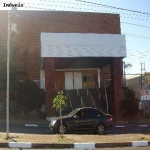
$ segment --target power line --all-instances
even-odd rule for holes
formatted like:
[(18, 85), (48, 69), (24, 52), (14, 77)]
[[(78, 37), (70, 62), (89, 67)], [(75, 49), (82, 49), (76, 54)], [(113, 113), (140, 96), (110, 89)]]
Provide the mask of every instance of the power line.
[(116, 7), (107, 5), (101, 4), (90, 2), (89, 2), (82, 0), (75, 0), (77, 1), (85, 3), (93, 4), (94, 5), (98, 5), (111, 8), (116, 9), (127, 11), (134, 12), (132, 13), (137, 13), (141, 14), (148, 15), (150, 16), (150, 14), (147, 12), (138, 11), (134, 10), (131, 10), (123, 8)]
[[(128, 24), (128, 25), (134, 25), (134, 26), (143, 27), (143, 28), (150, 28), (150, 27), (147, 26), (144, 26), (144, 25), (138, 25), (138, 24), (128, 23), (128, 22), (120, 22), (124, 24)], [(148, 19), (141, 19), (141, 18), (130, 18), (130, 17), (122, 17), (122, 18), (138, 19), (138, 20), (148, 20)], [(29, 7), (29, 8), (35, 8), (35, 9), (43, 9), (43, 8), (39, 8), (39, 7)], [(51, 10), (51, 11), (59, 11), (54, 9), (46, 9), (46, 10)], [(62, 6), (55, 6), (55, 5), (51, 5), (51, 6), (55, 6), (55, 7), (62, 7)], [(105, 12), (113, 13), (111, 11), (104, 11)], [(44, 6), (45, 4), (37, 4), (37, 5), (43, 5)], [(52, 1), (52, 2), (59, 2), (59, 1)], [(60, 2), (60, 3), (67, 3), (67, 2)], [(75, 4), (75, 3), (69, 3), (69, 4)], [(46, 1), (46, 0), (41, 0), (41, 1)], [(31, 3), (26, 3), (26, 4), (31, 4)], [(36, 5), (34, 3), (32, 5)], [(46, 5), (46, 6), (50, 6), (50, 5)], [(80, 9), (83, 9), (83, 8), (80, 8)], [(65, 6), (63, 6), (64, 8)], [(69, 6), (68, 8), (70, 8)], [(76, 9), (78, 9), (77, 7)], [(92, 10), (94, 10), (93, 8)], [(28, 7), (25, 7), (28, 8)], [(1, 2), (0, 2), (1, 3)], [(74, 7), (75, 8), (75, 7)], [(85, 9), (85, 8), (84, 8)], [(113, 12), (114, 13), (114, 12)], [(116, 13), (117, 13), (117, 12)]]
[(124, 35), (135, 37), (144, 39), (149, 40), (150, 40), (150, 37), (136, 34), (130, 33), (122, 32), (122, 34), (126, 34)]
[[(129, 22), (120, 22), (124, 24), (128, 24), (128, 25), (134, 25), (134, 26), (143, 27), (143, 28), (150, 28), (150, 27), (147, 26), (144, 26), (144, 25), (138, 25), (138, 24), (129, 23)], [(139, 19), (139, 18), (131, 18), (131, 19)], [(53, 9), (53, 10), (51, 9), (51, 11), (54, 11), (55, 9)], [(124, 18), (129, 18), (129, 17), (124, 17)], [(46, 0), (43, 0), (43, 1), (46, 1)], [(41, 5), (41, 4), (38, 4), (38, 5)], [(60, 6), (61, 8), (62, 6)], [(32, 9), (33, 7), (31, 7)], [(43, 9), (42, 7), (41, 9)], [(31, 4), (31, 3), (28, 3)], [(41, 0), (42, 1), (42, 0)], [(54, 2), (54, 1), (53, 1)], [(57, 1), (56, 2), (57, 2)], [(47, 6), (47, 5), (46, 5)], [(49, 5), (48, 6), (49, 6)], [(52, 5), (53, 6), (53, 5)], [(58, 6), (59, 7), (59, 6)], [(29, 8), (30, 8), (30, 7)], [(35, 7), (34, 7), (35, 8)], [(36, 8), (37, 8), (37, 7)], [(40, 8), (39, 8), (40, 9)]]
[(150, 28), (149, 26), (140, 25), (132, 23), (126, 22), (121, 21), (121, 23), (125, 24), (130, 25), (141, 27), (146, 28)]
[[(90, 7), (93, 6), (93, 3), (92, 2), (87, 2), (84, 4), (81, 3), (81, 4), (78, 3), (65, 2), (64, 0), (63, 2), (60, 1), (57, 1), (57, 0), (38, 0), (42, 2), (50, 2), (51, 3), (51, 2), (54, 2), (54, 3), (71, 4), (71, 5), (81, 5), (81, 6), (89, 6)], [(102, 5), (101, 3), (100, 6), (98, 5), (98, 7), (108, 7), (107, 5)], [(137, 14), (132, 14), (132, 15), (135, 15), (135, 16), (142, 16), (138, 14), (138, 15)], [(80, 0), (75, 0), (81, 2)], [(143, 17), (146, 17), (146, 16), (143, 16), (143, 14), (142, 15)], [(112, 6), (109, 7), (114, 8)], [(123, 13), (123, 14), (127, 14), (127, 13)], [(88, 3), (87, 5), (86, 3)], [(91, 4), (89, 5), (89, 3)], [(96, 4), (94, 3), (94, 5)], [(115, 7), (116, 9), (117, 7)], [(92, 8), (91, 10), (93, 10)], [(126, 9), (125, 9), (126, 10)], [(132, 12), (133, 12), (133, 11)], [(131, 14), (130, 15), (131, 15)], [(145, 15), (145, 14), (144, 14)], [(146, 15), (147, 15), (147, 14)]]
[[(150, 37), (143, 36), (135, 34), (129, 33), (124, 33), (128, 36), (131, 36), (140, 38), (145, 39), (150, 39)], [(132, 24), (132, 25), (136, 25), (137, 24)], [(125, 23), (124, 21), (123, 23)], [(128, 24), (130, 24), (129, 22)], [(138, 26), (139, 25), (137, 25), (137, 26)], [(148, 26), (148, 28), (149, 28), (149, 27)], [(34, 40), (34, 39), (33, 38), (33, 40)], [(146, 54), (146, 56), (147, 56), (147, 55)]]
[[(56, 2), (54, 3), (58, 2), (56, 3), (68, 4), (72, 4), (73, 6), (71, 7), (64, 5), (66, 6), (51, 5), (53, 4), (49, 5), (42, 3), (43, 4), (34, 3), (24, 3), (27, 4), (35, 5), (35, 4), (39, 6), (40, 5), (48, 7), (51, 6), (49, 7), (53, 6), (51, 7), (61, 7), (65, 8), (63, 7), (68, 8), (79, 9), (84, 10), (82, 9), (87, 10), (91, 10), (96, 12), (99, 11), (103, 12), (114, 13), (120, 14), (123, 15), (121, 14), (130, 15), (141, 16), (141, 15), (134, 14), (130, 14), (121, 12), (122, 13), (118, 12), (120, 13), (116, 12), (108, 11), (104, 11), (92, 9), (90, 8), (91, 9), (85, 8), (73, 7), (74, 5), (80, 5), (82, 4), (74, 3), (65, 2), (57, 1), (52, 0), (54, 1), (46, 0), (41, 0), (39, 1), (48, 2)], [(36, 7), (29, 7), (31, 8), (45, 10), (43, 9), (48, 10), (56, 10), (54, 9), (50, 9), (48, 8), (48, 9)], [(131, 19), (149, 20), (150, 19), (143, 18), (145, 19), (138, 18), (134, 18), (132, 17)], [(125, 18), (131, 18), (129, 17), (122, 17)], [(88, 6), (93, 6), (91, 5), (85, 5)], [(144, 17), (145, 17), (147, 16), (142, 16)], [(1, 1), (0, 3), (2, 3)], [(102, 5), (101, 7), (103, 7)]]
[[(52, 5), (38, 4), (39, 5), (47, 6), (62, 7), (68, 8), (79, 9), (84, 10), (82, 9), (87, 10), (91, 10), (96, 12), (99, 11), (103, 12), (104, 11), (98, 10), (93, 9), (89, 8), (91, 9), (87, 8), (74, 7), (74, 5), (80, 5), (82, 4), (74, 3), (64, 2), (56, 1), (52, 0), (54, 1), (48, 0), (41, 0), (39, 1), (50, 2), (55, 2), (65, 4), (69, 4), (73, 5), (73, 7), (65, 6), (67, 5), (64, 6)], [(109, 11), (105, 11), (104, 12), (115, 13), (119, 14), (130, 15), (141, 16), (141, 15), (134, 14), (130, 14), (121, 12), (121, 13)], [(130, 19), (135, 19), (140, 20), (138, 19), (143, 20), (150, 20), (145, 18), (144, 19), (138, 18), (133, 18), (133, 17)], [(91, 5), (85, 5), (88, 6), (93, 6)], [(129, 17), (124, 17), (127, 18), (131, 18)], [(147, 16), (142, 16), (144, 17), (145, 17)]]

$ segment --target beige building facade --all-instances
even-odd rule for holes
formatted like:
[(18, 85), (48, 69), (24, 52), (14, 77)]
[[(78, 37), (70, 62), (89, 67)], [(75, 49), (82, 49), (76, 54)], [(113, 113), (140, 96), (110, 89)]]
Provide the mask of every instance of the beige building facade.
[(138, 75), (127, 78), (127, 85), (128, 87), (133, 89), (136, 93), (136, 98), (141, 99), (141, 93), (140, 95), (142, 89), (143, 90), (150, 90), (150, 72), (147, 72), (143, 75)]

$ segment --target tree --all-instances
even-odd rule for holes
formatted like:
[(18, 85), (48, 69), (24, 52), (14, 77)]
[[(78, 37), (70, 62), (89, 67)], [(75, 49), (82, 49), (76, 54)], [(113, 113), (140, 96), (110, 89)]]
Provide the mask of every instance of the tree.
[(124, 113), (123, 115), (126, 116), (131, 116), (135, 115), (138, 111), (138, 100), (139, 99), (135, 98), (135, 91), (134, 90), (127, 87), (126, 88), (124, 92), (125, 94), (125, 98), (122, 102), (122, 105)]
[(43, 100), (42, 94), (44, 94), (35, 82), (31, 80), (27, 80), (24, 82), (19, 83), (18, 93), (17, 95), (18, 103), (21, 107), (22, 105), (22, 110), (26, 111), (30, 111), (34, 109), (38, 109), (41, 108), (42, 104), (44, 103)]
[[(56, 107), (54, 108), (59, 109), (60, 113), (60, 118), (62, 115), (62, 110), (64, 110), (67, 106), (67, 98), (68, 97), (64, 96), (64, 92), (63, 91), (59, 91), (58, 90), (57, 95), (53, 100), (53, 107)], [(60, 128), (62, 129), (60, 129), (62, 137), (63, 139), (63, 130), (62, 117), (61, 120), (61, 127)]]
[(124, 85), (126, 88), (126, 69), (128, 69), (132, 67), (132, 64), (123, 62), (124, 74), (123, 72), (124, 76), (123, 79), (124, 77)]
[[(10, 87), (9, 85), (10, 92), (10, 96), (17, 91), (18, 85), (18, 78), (17, 63), (17, 52), (15, 48), (13, 47), (12, 47), (10, 55)], [(7, 60), (6, 47), (0, 47), (1, 56), (0, 57), (0, 73), (1, 71), (0, 78), (0, 94), (2, 99), (0, 100), (5, 99), (5, 96), (1, 96), (3, 95), (7, 95), (5, 94), (6, 92), (7, 73)]]

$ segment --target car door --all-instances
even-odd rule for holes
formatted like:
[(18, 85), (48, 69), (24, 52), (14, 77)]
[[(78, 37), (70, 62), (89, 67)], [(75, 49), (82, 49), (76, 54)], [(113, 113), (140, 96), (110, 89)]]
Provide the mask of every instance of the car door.
[[(83, 109), (79, 111), (76, 115), (77, 115), (76, 122), (76, 130), (86, 130), (88, 127), (88, 120), (86, 118), (86, 109)], [(84, 111), (84, 116), (82, 116), (82, 112)]]
[(87, 119), (88, 124), (87, 128), (91, 130), (96, 128), (98, 123), (99, 117), (99, 111), (96, 109), (87, 109), (86, 119)]

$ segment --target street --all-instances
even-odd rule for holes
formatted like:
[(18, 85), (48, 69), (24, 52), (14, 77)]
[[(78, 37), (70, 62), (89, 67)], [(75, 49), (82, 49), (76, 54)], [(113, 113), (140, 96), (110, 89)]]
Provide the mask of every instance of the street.
[[(32, 124), (30, 127), (30, 124), (26, 124), (26, 127), (25, 124), (10, 124), (10, 133), (21, 133), (38, 134), (51, 134), (49, 128), (48, 129), (48, 124), (46, 125), (39, 125), (37, 124), (33, 126)], [(140, 125), (138, 124), (134, 125), (130, 125), (126, 127), (121, 126), (121, 125), (119, 126), (115, 126), (111, 129), (106, 131), (106, 135), (112, 134), (114, 135), (123, 134), (132, 133), (130, 134), (134, 133), (149, 134), (150, 132), (150, 122), (148, 125), (148, 123), (145, 125)], [(2, 123), (0, 125), (0, 132), (6, 132), (6, 125)]]
[[(137, 124), (129, 124), (125, 126), (123, 125), (113, 125), (115, 126), (111, 129), (107, 131), (106, 131), (105, 135), (109, 135), (113, 137), (114, 135), (114, 137), (125, 134), (134, 134), (132, 133), (141, 134), (150, 134), (150, 123), (145, 124), (141, 124), (135, 123)], [(51, 133), (48, 127), (48, 123), (47, 125), (37, 124), (10, 124), (10, 133), (30, 134), (34, 134), (35, 135), (40, 134), (47, 135), (51, 134)], [(121, 147), (121, 149), (126, 150), (133, 150), (131, 149), (138, 150), (146, 150), (150, 149), (150, 147), (148, 146), (146, 147)], [(4, 123), (0, 123), (0, 133), (6, 133), (6, 124)], [(95, 148), (95, 150), (103, 149), (104, 150), (120, 150), (120, 148)], [(6, 150), (9, 148), (0, 148), (1, 149)], [(72, 133), (69, 133), (71, 136), (75, 134)], [(85, 134), (93, 134), (91, 133), (82, 133)], [(12, 150), (20, 150), (16, 148)], [(24, 150), (23, 147), (22, 150)], [(63, 149), (66, 150), (68, 149)], [(10, 147), (9, 149), (11, 149)], [(33, 148), (32, 150), (34, 150)]]

